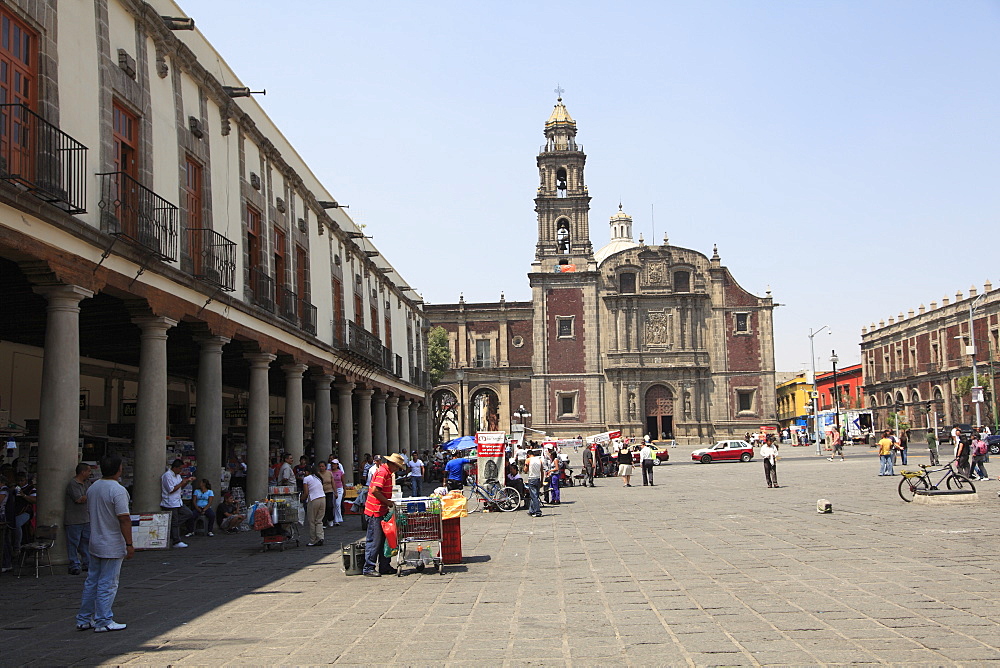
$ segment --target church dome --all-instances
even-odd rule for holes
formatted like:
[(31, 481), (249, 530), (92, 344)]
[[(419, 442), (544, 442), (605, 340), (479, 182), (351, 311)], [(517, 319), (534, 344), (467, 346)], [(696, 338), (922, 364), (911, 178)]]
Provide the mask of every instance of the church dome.
[(545, 125), (546, 129), (550, 128), (554, 126), (563, 124), (575, 126), (575, 122), (569, 114), (567, 109), (563, 103), (561, 97), (559, 97), (550, 116)]
[(632, 218), (624, 212), (620, 203), (618, 212), (609, 218), (611, 242), (595, 253), (595, 259), (599, 265), (611, 256), (622, 251), (639, 246), (632, 238)]

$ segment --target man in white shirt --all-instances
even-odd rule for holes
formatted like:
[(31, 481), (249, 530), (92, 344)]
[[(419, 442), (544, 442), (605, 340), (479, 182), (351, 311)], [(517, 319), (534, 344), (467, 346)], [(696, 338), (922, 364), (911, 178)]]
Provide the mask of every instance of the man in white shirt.
[(422, 496), (422, 482), (424, 465), (417, 452), (412, 452), (412, 458), (409, 462), (411, 489), (411, 496), (418, 497)]
[(643, 486), (653, 486), (653, 451), (648, 439), (644, 444), (640, 451), (640, 464), (642, 472)]
[(540, 451), (532, 451), (526, 460), (523, 466), (522, 472), (526, 474), (527, 480), (527, 487), (530, 495), (529, 512), (529, 516), (536, 517), (541, 517), (540, 502), (539, 496), (541, 491), (542, 484), (543, 464)]
[(276, 486), (296, 486), (296, 481), (293, 466), (294, 456), (290, 453), (286, 453), (284, 456), (283, 461), (276, 479)]
[(193, 512), (183, 504), (181, 497), (181, 489), (188, 484), (196, 480), (196, 476), (183, 477), (179, 474), (185, 464), (179, 459), (175, 459), (168, 470), (161, 477), (161, 510), (172, 513), (171, 528), (171, 538), (172, 546), (178, 548), (187, 548), (186, 544), (181, 541), (181, 524), (185, 526), (186, 533), (190, 533), (193, 527), (189, 526), (193, 518)]

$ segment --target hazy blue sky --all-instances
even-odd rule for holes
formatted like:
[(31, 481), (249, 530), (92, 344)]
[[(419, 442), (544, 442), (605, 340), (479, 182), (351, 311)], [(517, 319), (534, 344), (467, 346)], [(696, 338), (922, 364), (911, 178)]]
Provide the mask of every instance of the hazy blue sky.
[(179, 0), (247, 86), (268, 89), (260, 102), (330, 190), (374, 238), (374, 242), (428, 302), (482, 301), (530, 299), (527, 274), (537, 233), (533, 202), (537, 179), (535, 160), (559, 83), (588, 157), (586, 177), (592, 198), (591, 237), (597, 249), (609, 239), (608, 219), (621, 202), (645, 238), (711, 253), (713, 243), (741, 286), (760, 295), (770, 286), (776, 301), (775, 333), (778, 370), (802, 369), (809, 361), (808, 329), (829, 324), (834, 334), (817, 336), (818, 369), (827, 369), (833, 347), (845, 365), (859, 361), (860, 327), (991, 280), (1000, 285), (997, 263), (1000, 168), (998, 65), (1000, 61), (1000, 3), (994, 1), (692, 2), (277, 2), (257, 0)]

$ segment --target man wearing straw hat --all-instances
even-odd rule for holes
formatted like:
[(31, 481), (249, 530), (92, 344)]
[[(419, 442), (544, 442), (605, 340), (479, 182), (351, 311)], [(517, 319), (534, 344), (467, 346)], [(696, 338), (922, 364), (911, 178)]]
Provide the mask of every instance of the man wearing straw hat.
[(364, 513), (368, 520), (365, 555), (365, 563), (362, 575), (369, 577), (380, 577), (382, 571), (389, 571), (389, 559), (383, 555), (383, 545), (385, 538), (380, 520), (395, 505), (391, 499), (395, 473), (406, 467), (405, 461), (399, 453), (383, 457), (383, 462), (372, 477), (365, 506)]

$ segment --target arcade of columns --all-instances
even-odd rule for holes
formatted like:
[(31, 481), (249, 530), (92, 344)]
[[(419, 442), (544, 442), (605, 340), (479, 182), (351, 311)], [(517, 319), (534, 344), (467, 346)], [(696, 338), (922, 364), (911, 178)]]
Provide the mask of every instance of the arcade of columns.
[[(33, 288), (47, 300), (38, 446), (38, 488), (63, 489), (76, 463), (79, 434), (80, 342), (79, 330), (80, 302), (95, 295), (85, 287), (59, 284)], [(359, 402), (357, 425), (359, 452), (381, 455), (430, 447), (427, 436), (428, 410), (426, 402), (365, 386), (346, 375), (340, 377), (320, 370), (309, 377), (315, 386), (314, 443), (316, 459), (327, 459), (333, 450), (331, 386), (337, 390), (338, 414), (349, 419), (339, 419), (338, 456), (345, 465), (345, 482), (353, 483), (354, 424), (352, 420), (354, 396)], [(138, 315), (131, 320), (140, 328), (140, 357), (136, 416), (133, 512), (157, 511), (160, 503), (160, 478), (166, 466), (167, 414), (167, 333), (178, 321), (155, 315)], [(206, 471), (221, 471), (223, 428), (222, 385), (223, 347), (232, 339), (208, 334), (196, 340), (200, 346), (197, 385), (195, 439), (197, 462)], [(270, 352), (244, 353), (250, 372), (247, 412), (247, 498), (260, 499), (267, 495), (269, 447), (269, 369), (279, 356)], [(310, 366), (295, 362), (280, 366), (286, 379), (284, 435), (286, 450), (298, 458), (303, 450), (303, 408), (302, 385)], [(63, 525), (63, 499), (61, 494), (39, 494), (38, 523)]]

